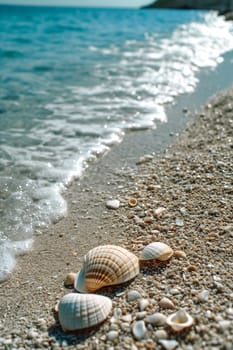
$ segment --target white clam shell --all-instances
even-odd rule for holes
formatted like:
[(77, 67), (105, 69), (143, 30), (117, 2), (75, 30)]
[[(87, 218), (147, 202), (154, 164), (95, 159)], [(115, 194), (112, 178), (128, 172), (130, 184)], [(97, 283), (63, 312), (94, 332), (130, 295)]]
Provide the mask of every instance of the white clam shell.
[(91, 250), (85, 255), (84, 260), (83, 267), (78, 274), (74, 283), (75, 289), (81, 292), (94, 292), (99, 289), (105, 286), (109, 286), (123, 283), (129, 281), (135, 277), (139, 272), (139, 261), (137, 257), (132, 253), (125, 249), (119, 246), (111, 245), (102, 245), (104, 246), (99, 246)]
[(79, 330), (92, 327), (99, 324), (105, 320), (108, 316), (112, 308), (112, 302), (110, 298), (100, 295), (91, 294), (87, 294), (69, 293), (62, 298), (59, 303), (58, 308), (58, 315), (60, 323), (64, 331), (70, 331)]
[(166, 261), (170, 259), (173, 254), (173, 249), (166, 244), (161, 242), (153, 242), (144, 247), (144, 248), (141, 253), (140, 260), (146, 261), (147, 260), (151, 260)]
[(174, 332), (180, 332), (192, 326), (192, 325), (194, 321), (192, 317), (184, 310), (180, 309), (180, 310), (175, 313), (174, 313), (167, 317), (167, 323)]

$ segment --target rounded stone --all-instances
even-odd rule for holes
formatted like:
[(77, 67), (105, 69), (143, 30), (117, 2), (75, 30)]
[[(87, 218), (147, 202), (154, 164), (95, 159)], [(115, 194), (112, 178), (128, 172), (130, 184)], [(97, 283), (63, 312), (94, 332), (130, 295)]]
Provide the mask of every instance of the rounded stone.
[(118, 209), (120, 206), (120, 201), (115, 199), (116, 200), (108, 200), (106, 203), (106, 207), (109, 209)]
[(112, 330), (108, 332), (107, 335), (107, 340), (113, 341), (114, 340), (118, 337), (118, 332), (116, 330)]
[(144, 338), (145, 338), (145, 337), (147, 330), (145, 324), (146, 323), (142, 320), (138, 321), (136, 321), (132, 328), (132, 332), (134, 337), (136, 340), (140, 340)]
[(145, 322), (149, 323), (156, 326), (162, 326), (166, 324), (167, 317), (161, 313), (157, 312), (153, 314), (148, 316), (145, 318)]

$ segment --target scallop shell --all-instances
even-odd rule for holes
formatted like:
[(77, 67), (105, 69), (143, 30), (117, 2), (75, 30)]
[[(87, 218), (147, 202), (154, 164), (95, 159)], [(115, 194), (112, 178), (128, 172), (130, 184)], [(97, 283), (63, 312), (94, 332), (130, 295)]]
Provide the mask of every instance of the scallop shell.
[(140, 260), (153, 260), (166, 261), (171, 258), (172, 254), (173, 256), (173, 251), (171, 247), (170, 248), (167, 244), (160, 242), (153, 242), (144, 247), (144, 248), (141, 253)]
[(180, 310), (175, 313), (174, 313), (167, 317), (167, 323), (171, 328), (174, 332), (180, 332), (192, 326), (192, 325), (194, 321), (192, 317), (184, 310), (180, 309)]
[(126, 282), (134, 278), (139, 272), (139, 263), (138, 259), (134, 254), (123, 248), (119, 246), (111, 245), (102, 245), (104, 246), (99, 246), (91, 250), (85, 255), (84, 260), (83, 269), (80, 270), (76, 278), (74, 286), (75, 286), (75, 289), (81, 292), (93, 292), (105, 286), (115, 285)]
[(110, 298), (100, 295), (91, 294), (87, 294), (69, 293), (62, 298), (59, 303), (58, 310), (58, 317), (63, 330), (66, 331), (70, 331), (79, 330), (92, 327), (101, 323), (107, 318), (112, 308), (112, 302)]

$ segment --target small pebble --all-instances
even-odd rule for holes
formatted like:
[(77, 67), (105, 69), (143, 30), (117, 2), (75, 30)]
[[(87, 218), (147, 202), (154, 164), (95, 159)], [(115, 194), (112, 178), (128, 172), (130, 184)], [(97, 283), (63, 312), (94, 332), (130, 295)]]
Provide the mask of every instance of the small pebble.
[(204, 290), (201, 291), (201, 292), (197, 294), (197, 297), (200, 302), (204, 302), (208, 300), (210, 292), (209, 291), (204, 289)]
[(132, 332), (134, 337), (135, 337), (136, 340), (140, 340), (144, 338), (145, 338), (146, 332), (147, 332), (145, 324), (146, 323), (142, 320), (138, 320), (140, 321), (136, 321), (132, 328)]
[(176, 218), (175, 223), (176, 226), (182, 227), (184, 224), (184, 220), (181, 218)]
[(114, 340), (118, 337), (118, 332), (116, 330), (112, 330), (108, 332), (107, 335), (107, 340), (113, 341)]
[(177, 347), (179, 343), (175, 340), (171, 340), (161, 339), (160, 341), (159, 339), (159, 344), (161, 344), (164, 349), (167, 350), (173, 350)]
[(140, 320), (146, 317), (147, 313), (146, 311), (140, 311), (142, 312), (137, 312), (135, 315), (136, 319), (139, 320)]
[(118, 209), (120, 206), (120, 201), (118, 200), (108, 200), (106, 203), (106, 207), (109, 209)]
[(167, 339), (168, 337), (168, 335), (166, 331), (162, 329), (158, 329), (160, 330), (155, 331), (155, 333), (154, 333), (156, 338), (159, 340), (160, 339)]
[(165, 297), (163, 298), (159, 301), (159, 304), (160, 308), (165, 309), (174, 309), (175, 307), (174, 303), (169, 299)]
[(219, 327), (221, 330), (223, 332), (230, 328), (231, 325), (233, 325), (233, 322), (229, 320), (224, 320), (220, 321), (218, 325), (219, 325)]
[(130, 323), (132, 322), (132, 315), (130, 314), (125, 315), (121, 316), (121, 320), (125, 322)]
[(149, 305), (150, 303), (148, 299), (143, 298), (141, 299), (140, 299), (138, 303), (139, 309), (141, 311), (145, 310)]
[(153, 325), (160, 326), (162, 326), (166, 324), (166, 321), (167, 317), (161, 313), (157, 312), (153, 314), (148, 316), (145, 318), (145, 322), (149, 323)]
[(186, 258), (186, 253), (184, 251), (180, 250), (175, 250), (173, 255), (174, 257), (179, 259), (180, 258)]
[(134, 301), (141, 298), (141, 296), (140, 292), (139, 292), (136, 290), (130, 290), (127, 295), (127, 301), (130, 302)]

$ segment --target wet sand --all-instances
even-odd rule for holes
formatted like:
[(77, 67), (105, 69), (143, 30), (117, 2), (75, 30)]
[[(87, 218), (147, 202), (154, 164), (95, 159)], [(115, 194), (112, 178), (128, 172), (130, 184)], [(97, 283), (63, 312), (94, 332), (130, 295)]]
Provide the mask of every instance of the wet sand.
[[(0, 285), (0, 349), (31, 349), (35, 348), (58, 349), (64, 348), (73, 349), (162, 349), (170, 345), (172, 349), (233, 349), (233, 293), (232, 289), (233, 253), (233, 220), (232, 207), (233, 185), (232, 181), (233, 155), (233, 89), (229, 89), (208, 102), (206, 106), (193, 117), (184, 109), (181, 116), (190, 120), (188, 127), (177, 137), (173, 127), (173, 132), (167, 132), (168, 137), (164, 140), (156, 136), (157, 131), (147, 131), (128, 135), (125, 141), (97, 163), (91, 164), (87, 173), (81, 180), (74, 183), (65, 194), (69, 207), (68, 216), (59, 222), (46, 229), (42, 236), (37, 235), (32, 251), (18, 259), (18, 263), (10, 279)], [(113, 300), (114, 322), (110, 322), (110, 318), (99, 328), (89, 333), (65, 334), (55, 320), (53, 309), (59, 298), (70, 291), (62, 285), (66, 274), (71, 271), (77, 272), (82, 264), (82, 257), (91, 248), (101, 244), (117, 244), (125, 247), (138, 255), (144, 246), (152, 241), (163, 241), (175, 250), (182, 250), (186, 257), (180, 258), (174, 257), (164, 266), (142, 268), (138, 277), (128, 285), (104, 289), (100, 294), (109, 295)], [(147, 323), (144, 338), (138, 341), (132, 334), (132, 328), (137, 319), (140, 308), (137, 301), (129, 303), (126, 298), (130, 289), (137, 290), (148, 303), (141, 318), (159, 311), (167, 316), (183, 307), (194, 319), (194, 325), (185, 333), (175, 334), (165, 325), (159, 327)], [(120, 209), (112, 210), (106, 208), (107, 199), (120, 199)], [(174, 310), (162, 308), (159, 303), (163, 297), (169, 298), (174, 304)], [(129, 207), (127, 200), (134, 196), (139, 203), (133, 208)], [(110, 329), (115, 331), (115, 339), (108, 341)], [(157, 215), (156, 208), (165, 208), (161, 216)], [(152, 148), (144, 148), (145, 137)], [(166, 338), (174, 343), (163, 343), (162, 338)], [(148, 151), (151, 157), (143, 157)], [(159, 142), (160, 150), (155, 146)], [(161, 128), (170, 127), (164, 124)]]

